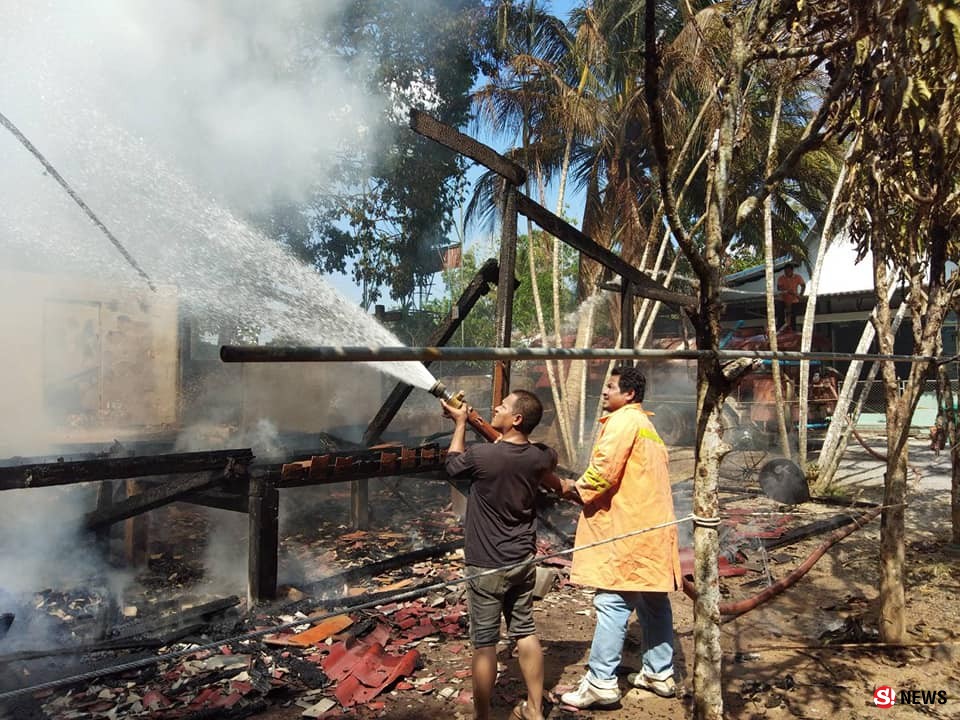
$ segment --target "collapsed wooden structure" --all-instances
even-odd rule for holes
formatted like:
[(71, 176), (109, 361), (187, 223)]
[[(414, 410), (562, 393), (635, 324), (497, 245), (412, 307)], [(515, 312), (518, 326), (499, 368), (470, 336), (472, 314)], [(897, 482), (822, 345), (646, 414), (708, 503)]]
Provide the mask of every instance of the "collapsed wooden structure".
[[(142, 514), (176, 501), (247, 514), (249, 521), (248, 599), (253, 603), (274, 598), (277, 590), (279, 489), (342, 482), (351, 482), (351, 523), (355, 529), (366, 528), (369, 518), (367, 481), (371, 478), (442, 471), (444, 452), (433, 444), (412, 448), (374, 446), (413, 389), (402, 382), (395, 387), (368, 426), (362, 442), (369, 450), (320, 453), (278, 464), (256, 463), (251, 448), (122, 457), (101, 457), (70, 461), (26, 460), (0, 468), (0, 491), (93, 482), (101, 482), (96, 509), (85, 515), (85, 528), (102, 536), (114, 524), (126, 521), (126, 557), (135, 564), (144, 560), (148, 540)], [(524, 215), (561, 240), (621, 277), (620, 292), (624, 299), (639, 295), (679, 306), (692, 306), (696, 299), (666, 289), (519, 191), (527, 176), (526, 170), (491, 148), (417, 110), (411, 111), (410, 126), (414, 131), (476, 161), (503, 177), (506, 190), (501, 222), (502, 234), (499, 262), (491, 259), (483, 266), (429, 340), (429, 345), (444, 346), (481, 297), (496, 286), (496, 347), (511, 346), (513, 292), (519, 283), (515, 277), (518, 214)], [(509, 362), (496, 362), (494, 368), (493, 405), (498, 405), (509, 386)], [(623, 328), (632, 329), (632, 302), (623, 302)], [(114, 501), (114, 483), (124, 481), (126, 499)], [(633, 347), (632, 333), (624, 331), (622, 346)]]
[[(445, 453), (436, 444), (411, 448), (390, 446), (362, 451), (331, 452), (279, 464), (255, 464), (252, 450), (247, 448), (124, 458), (108, 458), (63, 462), (31, 462), (0, 468), (0, 491), (101, 482), (97, 508), (84, 517), (84, 527), (93, 533), (101, 533), (118, 522), (127, 521), (126, 536), (127, 558), (135, 563), (145, 556), (147, 539), (145, 528), (137, 516), (172, 502), (182, 502), (248, 514), (248, 599), (252, 604), (276, 597), (279, 542), (279, 491), (284, 488), (362, 481), (370, 478), (438, 472), (442, 470)], [(126, 481), (127, 499), (113, 501), (114, 481)]]

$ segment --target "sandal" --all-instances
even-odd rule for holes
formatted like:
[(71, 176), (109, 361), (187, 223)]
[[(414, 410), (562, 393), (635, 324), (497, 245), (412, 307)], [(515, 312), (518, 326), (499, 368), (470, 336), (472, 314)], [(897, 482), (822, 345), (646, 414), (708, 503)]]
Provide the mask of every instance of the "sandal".
[(522, 701), (519, 705), (515, 706), (510, 716), (511, 720), (528, 720), (527, 716), (524, 713), (524, 711), (527, 706), (527, 701)]

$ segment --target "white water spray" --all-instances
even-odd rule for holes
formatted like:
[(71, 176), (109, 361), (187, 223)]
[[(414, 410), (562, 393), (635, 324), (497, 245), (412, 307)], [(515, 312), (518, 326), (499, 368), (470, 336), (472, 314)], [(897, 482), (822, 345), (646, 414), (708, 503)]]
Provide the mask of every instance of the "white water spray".
[[(149, 2), (116, 7), (110, 0), (87, 3), (88, 16), (67, 3), (50, 10), (15, 1), (0, 36), (6, 49), (0, 52), (0, 83), (5, 89), (3, 110), (71, 184), (157, 283), (172, 285), (189, 316), (208, 323), (235, 322), (251, 331), (244, 340), (309, 345), (402, 345), (398, 339), (281, 246), (241, 221), (219, 198), (228, 198), (233, 205), (255, 207), (273, 193), (307, 189), (307, 165), (314, 171), (346, 141), (356, 142), (365, 116), (383, 109), (353, 88), (313, 86), (303, 80), (285, 85), (254, 71), (242, 88), (251, 102), (268, 90), (275, 107), (250, 106), (236, 98), (237, 87), (220, 87), (233, 69), (249, 67), (251, 61), (201, 55), (186, 63), (176, 55), (175, 30), (201, 11), (186, 4), (176, 5), (185, 14), (151, 29), (145, 21), (157, 17)], [(141, 288), (141, 282), (109, 243), (10, 133), (0, 132), (0, 161), (5, 169), (0, 184), (5, 200), (0, 206), (0, 259), (11, 268), (71, 272)], [(238, 10), (220, 8), (220, 30), (260, 28), (251, 37), (258, 51), (280, 53), (284, 32), (301, 11), (297, 3), (284, 1), (280, 20), (269, 26), (237, 23), (251, 20)], [(151, 109), (170, 114), (169, 103), (184, 103), (173, 91), (210, 96), (182, 109), (203, 119), (192, 127), (177, 117), (172, 133), (141, 136)], [(125, 61), (140, 70), (153, 60), (183, 74), (177, 81), (164, 75), (155, 88), (127, 86), (133, 71), (110, 64), (145, 31), (144, 45)], [(418, 387), (428, 389), (436, 380), (420, 363), (383, 363), (377, 368)], [(117, 45), (98, 48), (81, 36), (87, 24), (103, 21), (113, 7), (130, 26), (117, 22), (103, 31)], [(109, 95), (112, 82), (141, 95), (147, 108), (138, 115), (135, 98)], [(304, 115), (295, 129), (287, 118), (294, 110)], [(237, 43), (226, 42), (213, 48), (238, 53)], [(234, 102), (230, 117), (213, 113)], [(255, 202), (253, 188), (262, 176), (263, 189)], [(251, 153), (250, 144), (255, 135), (261, 154)], [(344, 103), (331, 109), (331, 93)], [(215, 134), (197, 138), (196, 130)], [(137, 135), (122, 125), (129, 120)], [(190, 168), (192, 155), (202, 158)], [(212, 187), (217, 197), (199, 187)], [(183, 146), (167, 153), (180, 140)]]

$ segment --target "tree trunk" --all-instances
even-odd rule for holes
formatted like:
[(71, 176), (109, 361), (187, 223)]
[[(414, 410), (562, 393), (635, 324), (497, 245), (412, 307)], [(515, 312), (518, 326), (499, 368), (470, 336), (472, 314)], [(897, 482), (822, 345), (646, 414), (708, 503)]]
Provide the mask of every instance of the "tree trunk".
[[(718, 561), (719, 545), (718, 528), (698, 526), (694, 529), (694, 581), (698, 594), (694, 604), (694, 624), (695, 650), (693, 674), (694, 696), (694, 717), (699, 718), (722, 718), (722, 654), (720, 640), (720, 595)], [(703, 411), (707, 413), (698, 439), (693, 504), (695, 515), (710, 519), (719, 516), (718, 488), (720, 463), (729, 448), (721, 439), (723, 403), (712, 399), (702, 403)], [(709, 393), (706, 383), (699, 383), (700, 395)], [(709, 363), (715, 367), (715, 360), (700, 360), (701, 364)], [(701, 366), (700, 373), (706, 375), (710, 372)]]
[[(773, 193), (765, 197), (763, 218), (764, 234), (764, 259), (766, 287), (767, 331), (770, 350), (775, 354), (778, 349), (778, 337), (775, 316), (773, 226), (772, 220), (773, 210)], [(784, 403), (780, 363), (775, 357), (771, 365), (775, 397), (776, 416), (782, 455), (787, 458), (791, 457), (786, 421), (786, 416), (789, 410)], [(777, 141), (783, 96), (783, 82), (779, 82), (770, 129), (765, 171), (769, 175), (775, 169)]]
[[(801, 340), (801, 351), (807, 352), (811, 349), (819, 285), (825, 256), (833, 241), (832, 232), (833, 221), (839, 197), (847, 176), (847, 164), (856, 146), (855, 142), (850, 145), (840, 169), (822, 226), (814, 267), (805, 293), (807, 297)], [(806, 424), (803, 420), (808, 417), (809, 375), (809, 360), (802, 360), (800, 365), (799, 414), (801, 421), (799, 425), (799, 438), (798, 457), (800, 466), (806, 473), (807, 463), (807, 431)]]
[(951, 512), (952, 542), (956, 544), (960, 543), (960, 425), (956, 406), (956, 402), (947, 365), (941, 364), (937, 370), (938, 423), (946, 441), (949, 450), (951, 462)]
[[(903, 643), (906, 639), (906, 604), (903, 576), (905, 549), (905, 509), (908, 447), (904, 445), (897, 455), (888, 455), (883, 504), (886, 506), (881, 515), (880, 632), (883, 643)], [(894, 428), (890, 428), (888, 436), (899, 431)], [(888, 451), (893, 444), (890, 438), (888, 442)]]

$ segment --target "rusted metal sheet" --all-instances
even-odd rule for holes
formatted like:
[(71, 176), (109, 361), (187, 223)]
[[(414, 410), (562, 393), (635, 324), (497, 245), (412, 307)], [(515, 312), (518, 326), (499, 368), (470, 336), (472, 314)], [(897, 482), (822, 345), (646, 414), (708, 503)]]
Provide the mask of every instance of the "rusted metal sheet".
[(313, 456), (309, 459), (284, 464), (281, 469), (278, 487), (288, 487), (349, 481), (400, 474), (409, 474), (440, 470), (443, 466), (447, 452), (435, 444), (411, 448), (393, 446), (385, 450), (335, 453)]

